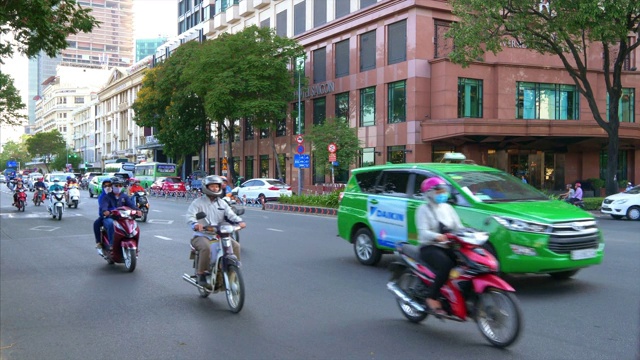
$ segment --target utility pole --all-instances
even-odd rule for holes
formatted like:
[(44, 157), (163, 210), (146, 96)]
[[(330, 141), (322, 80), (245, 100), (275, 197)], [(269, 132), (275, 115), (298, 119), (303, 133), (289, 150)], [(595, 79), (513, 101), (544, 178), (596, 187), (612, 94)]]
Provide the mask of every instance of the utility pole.
[[(298, 121), (298, 135), (301, 135), (302, 128), (301, 123), (304, 119), (301, 119), (301, 71), (302, 73), (301, 66), (304, 70), (304, 57), (299, 57), (301, 58), (296, 59), (296, 64), (298, 75), (298, 115), (297, 113)], [(301, 167), (298, 167), (298, 195), (302, 195), (302, 171)], [(300, 64), (300, 60), (303, 62)]]

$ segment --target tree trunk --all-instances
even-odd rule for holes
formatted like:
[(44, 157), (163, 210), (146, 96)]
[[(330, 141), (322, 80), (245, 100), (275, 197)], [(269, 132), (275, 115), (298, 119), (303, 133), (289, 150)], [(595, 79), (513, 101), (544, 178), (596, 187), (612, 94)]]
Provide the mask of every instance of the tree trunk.
[(618, 187), (617, 176), (616, 177), (618, 161), (619, 145), (619, 139), (616, 132), (616, 136), (609, 136), (609, 142), (607, 152), (608, 153), (607, 160), (606, 192), (607, 195), (617, 194), (619, 191)]
[(273, 153), (275, 158), (276, 168), (276, 177), (279, 179), (283, 179), (280, 166), (279, 159), (276, 147), (275, 146), (275, 133), (274, 135), (272, 131), (271, 138), (271, 144)]

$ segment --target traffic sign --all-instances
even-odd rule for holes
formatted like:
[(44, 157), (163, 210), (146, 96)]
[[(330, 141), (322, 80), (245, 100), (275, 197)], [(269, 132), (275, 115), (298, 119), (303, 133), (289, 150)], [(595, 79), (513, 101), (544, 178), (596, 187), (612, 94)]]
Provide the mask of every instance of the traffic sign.
[(303, 145), (299, 145), (297, 148), (298, 155), (299, 154), (300, 154), (304, 153), (305, 149)]
[(337, 151), (337, 147), (335, 143), (330, 143), (327, 148), (327, 149), (329, 152), (330, 153), (335, 153)]
[(334, 166), (339, 166), (339, 162), (337, 161), (333, 161), (332, 164)]
[(296, 138), (296, 142), (299, 144), (301, 144), (305, 141), (304, 140), (302, 135), (298, 135)]
[(336, 155), (335, 153), (331, 153), (330, 152), (328, 161), (331, 162), (335, 162), (336, 160)]
[(294, 154), (294, 167), (297, 168), (309, 168), (310, 166), (310, 155), (308, 154)]

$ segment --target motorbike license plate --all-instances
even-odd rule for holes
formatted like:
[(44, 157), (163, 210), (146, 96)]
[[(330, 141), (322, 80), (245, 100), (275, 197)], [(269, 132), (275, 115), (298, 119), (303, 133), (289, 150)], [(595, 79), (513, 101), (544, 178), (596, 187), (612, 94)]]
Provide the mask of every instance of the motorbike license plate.
[(574, 260), (579, 260), (592, 258), (596, 257), (597, 254), (596, 249), (584, 249), (580, 250), (575, 250), (571, 252), (571, 259)]

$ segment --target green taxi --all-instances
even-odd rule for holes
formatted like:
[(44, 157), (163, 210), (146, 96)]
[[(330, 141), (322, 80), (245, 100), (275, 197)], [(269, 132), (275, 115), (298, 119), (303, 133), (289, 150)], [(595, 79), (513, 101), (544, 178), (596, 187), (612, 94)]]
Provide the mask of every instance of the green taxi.
[(429, 177), (438, 176), (448, 182), (451, 188), (450, 203), (454, 206), (464, 225), (488, 232), (490, 237), (485, 247), (499, 259), (501, 273), (547, 273), (556, 278), (570, 278), (582, 268), (601, 263), (603, 259), (604, 247), (603, 237), (592, 215), (576, 207), (561, 201), (554, 200), (513, 176), (494, 168), (462, 163), (415, 163), (411, 164), (390, 164), (354, 169), (352, 175), (341, 196), (337, 219), (339, 236), (353, 244), (356, 257), (362, 264), (373, 265), (379, 262), (382, 254), (393, 252), (398, 242), (418, 243), (414, 212), (425, 200), (420, 191), (420, 184)]

